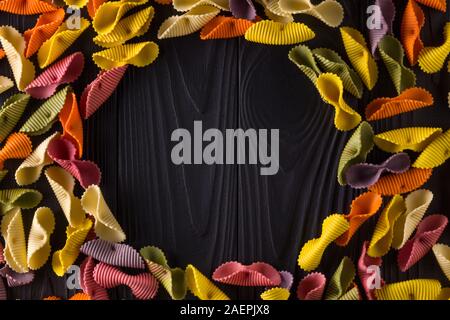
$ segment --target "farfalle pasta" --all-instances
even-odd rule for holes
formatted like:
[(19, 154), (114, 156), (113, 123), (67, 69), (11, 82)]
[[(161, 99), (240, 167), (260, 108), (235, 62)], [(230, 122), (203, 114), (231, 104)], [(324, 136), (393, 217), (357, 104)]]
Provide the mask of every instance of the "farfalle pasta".
[(424, 72), (429, 73), (435, 73), (441, 70), (443, 67), (446, 59), (450, 53), (450, 21), (444, 27), (444, 43), (437, 47), (426, 47), (421, 50), (419, 54), (418, 61), (419, 66)]
[(29, 271), (27, 262), (26, 242), (22, 216), (20, 208), (15, 208), (3, 217), (1, 224), (1, 232), (5, 242), (5, 246), (3, 250), (4, 258), (11, 269), (19, 273), (25, 273)]
[(262, 300), (288, 300), (290, 295), (290, 291), (284, 288), (276, 287), (275, 288), (271, 288), (264, 291), (260, 296)]
[(80, 268), (80, 285), (83, 291), (90, 296), (92, 300), (109, 300), (108, 291), (104, 288), (99, 285), (94, 279), (93, 274), (96, 264), (95, 259), (89, 256), (81, 263)]
[(407, 171), (400, 174), (389, 174), (384, 176), (379, 179), (377, 183), (369, 187), (369, 190), (376, 192), (382, 195), (392, 195), (401, 194), (413, 191), (419, 188), (425, 184), (429, 179), (432, 175), (433, 169), (420, 169), (412, 167)]
[(32, 150), (32, 143), (30, 139), (26, 134), (22, 133), (12, 133), (7, 139), (3, 146), (0, 150), (0, 170), (3, 170), (4, 166), (4, 161), (12, 159), (23, 159), (27, 157), (31, 154)]
[(361, 78), (366, 87), (370, 90), (372, 90), (378, 79), (378, 68), (376, 63), (367, 47), (366, 41), (361, 33), (356, 29), (349, 27), (341, 27), (340, 30), (343, 43), (349, 59), (351, 62), (354, 68)]
[(13, 87), (14, 87), (14, 82), (9, 78), (4, 76), (0, 76), (0, 94), (7, 91)]
[(335, 272), (331, 278), (326, 289), (324, 299), (327, 300), (336, 300), (340, 299), (343, 295), (347, 293), (353, 282), (356, 274), (356, 270), (354, 265), (350, 258), (344, 256)]
[(55, 227), (55, 220), (52, 210), (46, 207), (42, 207), (37, 209), (34, 215), (28, 239), (27, 252), (27, 259), (28, 267), (32, 270), (36, 270), (42, 267), (50, 256), (51, 247), (50, 244), (50, 236), (53, 232)]
[(0, 120), (2, 125), (0, 127), (0, 143), (4, 140), (14, 128), (19, 121), (23, 114), (28, 104), (30, 99), (29, 95), (19, 93), (12, 96), (7, 99), (3, 104), (0, 109)]
[(425, 18), (424, 13), (420, 7), (414, 0), (409, 0), (404, 11), (401, 26), (401, 40), (410, 64), (414, 66), (417, 62), (420, 53), (424, 46), (420, 34), (425, 22)]
[(297, 298), (300, 300), (321, 300), (325, 289), (326, 281), (326, 277), (321, 273), (317, 272), (313, 272), (305, 276), (299, 283), (297, 289)]
[(395, 129), (375, 135), (374, 142), (378, 148), (386, 152), (395, 153), (407, 150), (418, 152), (423, 151), (427, 145), (428, 145), (442, 133), (442, 128), (424, 127), (407, 127), (405, 128)]
[(257, 22), (248, 29), (245, 34), (245, 38), (247, 41), (271, 45), (284, 45), (301, 43), (312, 39), (315, 37), (315, 33), (306, 24), (295, 22), (291, 22), (286, 24), (269, 20), (263, 20), (258, 22)]
[(445, 13), (447, 8), (447, 4), (446, 0), (414, 0), (417, 1), (417, 2), (435, 9), (441, 11)]
[(6, 279), (6, 280), (8, 287), (12, 288), (26, 285), (31, 283), (34, 279), (35, 273), (31, 270), (24, 273), (19, 273), (13, 270), (6, 264), (4, 264), (4, 265), (0, 270), (0, 276)]
[(215, 7), (221, 10), (228, 11), (230, 10), (229, 5), (229, 1), (227, 0), (172, 0), (173, 7), (177, 10), (180, 11), (188, 11), (197, 7), (206, 5)]
[(247, 29), (251, 27), (254, 23), (251, 21), (244, 19), (240, 19), (232, 17), (222, 16), (217, 16), (210, 21), (201, 29), (200, 36), (201, 40), (220, 39), (224, 39), (237, 37), (244, 36)]
[(204, 275), (196, 268), (192, 265), (188, 264), (185, 271), (187, 287), (193, 294), (201, 300), (230, 300), (228, 296), (224, 293), (216, 286)]
[(83, 153), (83, 125), (79, 111), (76, 96), (73, 92), (67, 95), (65, 103), (62, 109), (59, 114), (59, 119), (63, 128), (62, 138), (69, 140), (73, 143), (77, 150), (77, 154), (78, 158), (81, 158)]
[(440, 135), (429, 144), (422, 152), (413, 164), (413, 167), (421, 169), (429, 169), (437, 167), (441, 165), (450, 158), (450, 130), (449, 130)]
[(441, 285), (438, 280), (428, 279), (416, 279), (394, 283), (386, 284), (380, 289), (375, 290), (375, 294), (378, 300), (435, 300), (439, 294), (441, 290)]
[(450, 246), (443, 244), (435, 244), (432, 248), (434, 254), (438, 263), (446, 277), (450, 280)]
[(298, 45), (290, 50), (288, 56), (291, 61), (312, 81), (314, 85), (316, 85), (318, 76), (322, 73), (318, 66), (311, 50), (307, 46), (303, 45)]
[[(377, 56), (377, 49), (381, 40), (388, 34), (393, 34), (393, 23), (396, 15), (396, 11), (395, 6), (392, 0), (376, 0), (375, 5), (379, 11), (377, 14), (378, 21), (370, 21), (374, 23), (369, 30), (370, 48), (373, 56)], [(379, 23), (379, 25), (376, 24)]]
[(358, 270), (358, 275), (365, 292), (368, 300), (374, 300), (376, 299), (374, 291), (376, 287), (380, 287), (384, 285), (384, 281), (378, 273), (382, 264), (382, 257), (370, 257), (367, 253), (367, 249), (369, 245), (369, 241), (365, 241), (363, 244), (357, 266)]
[(0, 213), (4, 215), (10, 211), (17, 208), (26, 209), (30, 209), (36, 207), (41, 201), (43, 197), (39, 191), (32, 189), (4, 189), (0, 191)]
[(108, 0), (89, 0), (87, 4), (87, 9), (89, 16), (93, 19), (95, 18), (96, 12), (101, 5), (107, 1)]
[(152, 63), (157, 57), (159, 53), (159, 48), (157, 44), (153, 42), (148, 41), (146, 42), (120, 45), (93, 54), (93, 60), (97, 66), (104, 70), (108, 70), (130, 64), (139, 67), (143, 67)]
[(337, 75), (330, 73), (322, 73), (317, 79), (316, 86), (323, 100), (335, 108), (334, 124), (337, 129), (343, 131), (347, 131), (356, 127), (361, 121), (361, 116), (346, 103), (343, 96), (344, 92), (342, 80)]
[(84, 254), (92, 257), (96, 260), (113, 266), (130, 268), (139, 269), (145, 269), (145, 265), (143, 260), (139, 253), (132, 247), (126, 244), (122, 244), (114, 243), (100, 239), (95, 239), (84, 243), (80, 250)]
[(89, 0), (64, 0), (65, 3), (70, 6), (74, 6), (80, 8), (82, 8), (87, 5), (88, 1)]
[(258, 2), (264, 7), (264, 12), (267, 17), (271, 20), (276, 22), (285, 23), (289, 23), (294, 21), (293, 15), (281, 9), (280, 5), (279, 0), (255, 0)]
[(304, 271), (311, 271), (317, 268), (327, 247), (349, 229), (350, 225), (344, 215), (334, 214), (327, 217), (323, 222), (321, 236), (317, 238), (310, 240), (306, 243), (302, 247), (298, 257), (298, 264)]
[(327, 25), (331, 27), (338, 27), (342, 22), (344, 18), (344, 10), (342, 6), (338, 1), (334, 0), (324, 0), (317, 4), (312, 4), (310, 0), (279, 0), (279, 5), (281, 10), (293, 14), (307, 14), (312, 16), (318, 19)]
[(250, 265), (244, 265), (238, 262), (231, 261), (223, 264), (216, 269), (213, 274), (212, 277), (215, 281), (228, 284), (242, 286), (278, 286), (281, 282), (281, 277), (278, 271), (269, 264), (261, 262), (256, 262)]
[(232, 14), (235, 18), (239, 19), (254, 20), (256, 17), (256, 10), (254, 5), (253, 4), (252, 0), (230, 0), (229, 3), (229, 7)]
[(22, 15), (31, 15), (38, 14), (46, 12), (55, 11), (56, 7), (49, 3), (45, 1), (41, 0), (0, 0), (0, 11), (4, 11), (10, 13)]

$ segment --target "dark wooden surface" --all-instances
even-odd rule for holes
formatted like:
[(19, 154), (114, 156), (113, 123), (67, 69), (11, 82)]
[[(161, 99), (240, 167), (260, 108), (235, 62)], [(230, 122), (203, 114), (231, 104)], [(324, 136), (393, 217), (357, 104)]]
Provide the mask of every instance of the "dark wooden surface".
[[(287, 270), (295, 274), (295, 285), (305, 274), (296, 263), (299, 250), (306, 241), (319, 234), (322, 220), (331, 213), (346, 213), (351, 200), (361, 192), (339, 186), (335, 178), (339, 155), (350, 134), (339, 132), (333, 127), (333, 109), (322, 102), (312, 84), (286, 57), (291, 46), (272, 47), (247, 42), (243, 39), (202, 41), (195, 35), (159, 41), (160, 55), (154, 64), (142, 69), (130, 67), (113, 97), (85, 124), (85, 157), (98, 163), (103, 173), (101, 187), (108, 203), (127, 235), (127, 243), (139, 248), (145, 245), (156, 245), (164, 250), (171, 266), (184, 267), (191, 262), (208, 276), (223, 262), (234, 259), (246, 263), (265, 261), (282, 270)], [(193, 120), (203, 120), (203, 128), (280, 128), (280, 172), (275, 176), (261, 176), (255, 165), (196, 165), (176, 166), (171, 163), (170, 152), (174, 144), (170, 142), (170, 135), (175, 128), (193, 128)], [(434, 107), (372, 123), (376, 132), (416, 125), (450, 128), (450, 112), (445, 99), (450, 88), (448, 75), (445, 71), (429, 76), (414, 68), (418, 77), (418, 85), (432, 91), (436, 102)], [(37, 272), (35, 281), (30, 285), (9, 290), (9, 298), (38, 299), (50, 295), (65, 297), (74, 294), (66, 286), (66, 277), (58, 278), (49, 264)], [(383, 260), (382, 274), (387, 282), (423, 277), (438, 278), (445, 286), (449, 286), (431, 253), (404, 274), (397, 269), (395, 252), (391, 251)], [(330, 277), (343, 256), (348, 254), (356, 263), (363, 240), (370, 240), (377, 217), (365, 224), (345, 249), (330, 245), (318, 270)], [(427, 186), (435, 196), (429, 212), (448, 214), (450, 210), (450, 164), (446, 163), (435, 171)], [(326, 47), (334, 49), (346, 58), (338, 29), (330, 29), (310, 16), (298, 16), (298, 20), (306, 22), (318, 36), (307, 44), (311, 47)], [(90, 58), (91, 53), (99, 50), (92, 43), (93, 30), (89, 29), (64, 55), (81, 49), (87, 57), (86, 69), (74, 86), (78, 95), (98, 72)], [(372, 92), (366, 91), (360, 101), (346, 96), (348, 103), (362, 113), (366, 104), (374, 98), (381, 96), (395, 96), (395, 90), (383, 64), (379, 62), (380, 80)], [(34, 187), (44, 193), (43, 205), (51, 206), (57, 217), (57, 227), (52, 239), (53, 248), (61, 248), (65, 240), (64, 230), (67, 223), (45, 179), (41, 179)], [(443, 26), (450, 16), (422, 6), (426, 14), (427, 21), (422, 33), (426, 45), (441, 44)], [(346, 0), (341, 2), (346, 10), (345, 24), (365, 31), (366, 9), (372, 1)], [(0, 24), (13, 25), (22, 32), (33, 25), (36, 17), (23, 17), (0, 13)], [(262, 289), (242, 288), (219, 285), (233, 299), (253, 299), (258, 297)], [(164, 18), (175, 13), (171, 8), (155, 5), (156, 15), (150, 33), (141, 39), (154, 39), (157, 29)], [(9, 161), (6, 166), (12, 171), (2, 184), (2, 188), (14, 186), (12, 174), (20, 161)], [(395, 1), (397, 8), (395, 31), (399, 36), (399, 22), (406, 1)], [(111, 291), (111, 298), (132, 298), (127, 287)], [(388, 156), (377, 149), (369, 155), (369, 161), (381, 161)], [(31, 223), (33, 210), (23, 212), (27, 231)], [(5, 59), (0, 64), (0, 74), (11, 74)], [(440, 242), (450, 243), (450, 236), (447, 229)], [(0, 96), (2, 102), (14, 92), (10, 91)], [(39, 103), (34, 101), (27, 110), (31, 112)], [(158, 297), (164, 299), (169, 297), (161, 290)], [(32, 138), (35, 145), (44, 137)]]

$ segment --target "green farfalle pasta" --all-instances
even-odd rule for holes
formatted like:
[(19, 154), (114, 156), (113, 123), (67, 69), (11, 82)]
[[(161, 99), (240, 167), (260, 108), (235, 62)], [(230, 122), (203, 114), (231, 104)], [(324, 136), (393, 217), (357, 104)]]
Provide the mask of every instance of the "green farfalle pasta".
[(0, 190), (0, 213), (5, 214), (9, 211), (14, 208), (29, 209), (36, 207), (41, 201), (43, 196), (39, 191), (32, 189), (7, 189), (3, 190)]
[(20, 94), (20, 93), (12, 96), (7, 99), (4, 103), (0, 109), (0, 142), (2, 142), (14, 128), (21, 117), (30, 99), (30, 96), (26, 94)]
[(358, 98), (362, 98), (363, 88), (363, 84), (357, 73), (334, 51), (330, 49), (324, 48), (319, 48), (312, 50), (312, 52), (316, 60), (323, 72), (330, 72), (338, 75), (341, 79), (344, 85), (344, 89), (353, 95)]
[(338, 300), (361, 300), (361, 297), (359, 293), (358, 287), (355, 284), (354, 287), (346, 292), (346, 293), (341, 296)]
[(346, 294), (351, 285), (354, 280), (356, 273), (355, 267), (353, 263), (349, 258), (345, 256), (341, 261), (338, 267), (329, 282), (325, 294), (325, 300), (336, 300), (340, 298), (345, 294)]
[(317, 65), (312, 52), (307, 46), (303, 45), (298, 45), (290, 50), (288, 57), (314, 84), (316, 84), (317, 78), (321, 73), (320, 69)]
[(339, 184), (344, 185), (346, 184), (345, 176), (345, 172), (348, 167), (354, 164), (364, 162), (366, 159), (368, 153), (372, 150), (373, 146), (374, 133), (371, 125), (367, 122), (363, 121), (358, 127), (352, 135), (345, 146), (342, 152), (339, 162), (338, 168), (337, 177)]
[(31, 116), (25, 123), (20, 130), (20, 131), (32, 136), (36, 135), (40, 135), (48, 131), (55, 122), (57, 121), (59, 113), (63, 107), (66, 99), (67, 94), (72, 91), (71, 86), (66, 86), (43, 103)]
[(380, 53), (382, 59), (388, 71), (396, 89), (397, 93), (399, 94), (408, 88), (414, 87), (416, 83), (416, 77), (413, 71), (404, 65), (404, 60), (405, 54), (402, 46), (399, 40), (392, 36), (387, 35), (378, 43), (378, 49)]
[(187, 286), (184, 269), (176, 268), (170, 268), (167, 262), (167, 260), (162, 250), (153, 246), (142, 247), (140, 251), (147, 264), (149, 270), (168, 292), (172, 299), (177, 300), (181, 300), (186, 296)]
[(428, 144), (429, 144), (442, 133), (442, 128), (424, 127), (406, 127), (392, 130), (377, 134), (374, 138), (374, 142), (377, 146), (377, 147), (386, 152), (395, 153), (407, 150), (418, 152), (423, 151)]
[(2, 181), (7, 174), (8, 172), (8, 170), (0, 170), (0, 182)]

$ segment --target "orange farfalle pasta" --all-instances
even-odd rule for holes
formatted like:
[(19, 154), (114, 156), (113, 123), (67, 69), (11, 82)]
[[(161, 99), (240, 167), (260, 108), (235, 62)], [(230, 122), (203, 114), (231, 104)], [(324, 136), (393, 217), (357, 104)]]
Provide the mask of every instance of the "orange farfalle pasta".
[(25, 52), (25, 57), (28, 58), (37, 52), (41, 45), (47, 40), (55, 33), (63, 21), (65, 16), (65, 11), (61, 7), (60, 9), (50, 12), (42, 14), (38, 19), (35, 26), (31, 29), (26, 30), (24, 33), (24, 37), (27, 44)]
[(423, 28), (425, 21), (424, 13), (414, 0), (409, 0), (404, 12), (401, 25), (401, 37), (402, 43), (406, 53), (406, 55), (411, 65), (415, 65), (417, 63), (419, 54), (424, 47), (423, 43), (420, 36), (421, 29)]
[(376, 192), (382, 195), (390, 195), (401, 194), (413, 191), (419, 188), (426, 183), (431, 176), (433, 169), (424, 169), (412, 168), (407, 171), (403, 173), (399, 174), (392, 174), (386, 175), (380, 178), (377, 183), (369, 187), (369, 190)]
[(63, 133), (62, 137), (69, 140), (76, 146), (78, 158), (81, 158), (83, 153), (83, 126), (81, 118), (79, 111), (76, 97), (75, 93), (69, 93), (66, 98), (66, 100), (63, 108), (59, 114), (59, 119), (62, 125), (63, 129)]
[(414, 0), (424, 5), (435, 9), (441, 11), (445, 13), (447, 8), (447, 0)]
[(89, 0), (89, 2), (87, 4), (87, 8), (89, 16), (93, 19), (95, 16), (97, 9), (107, 0)]
[(335, 241), (337, 245), (341, 246), (345, 246), (348, 244), (352, 237), (364, 222), (377, 213), (382, 204), (382, 196), (374, 192), (369, 191), (359, 196), (352, 201), (350, 213), (344, 217), (349, 221), (350, 226), (348, 230)]
[(0, 49), (0, 60), (6, 57), (6, 54), (4, 50), (2, 49)]
[(22, 15), (33, 15), (53, 11), (57, 9), (55, 6), (45, 1), (37, 0), (0, 0), (0, 11), (4, 11), (10, 13)]
[(9, 136), (0, 152), (0, 170), (2, 170), (4, 162), (9, 159), (23, 159), (27, 157), (31, 154), (32, 150), (32, 143), (30, 139), (26, 134), (22, 133), (14, 133)]
[(365, 111), (366, 117), (368, 121), (378, 120), (388, 118), (397, 115), (433, 105), (434, 101), (433, 96), (426, 89), (416, 87), (404, 90), (399, 96), (392, 98), (377, 98), (368, 104)]
[(222, 39), (238, 37), (245, 35), (246, 30), (251, 27), (254, 23), (251, 21), (244, 19), (238, 19), (233, 17), (223, 16), (217, 16), (208, 23), (203, 27), (200, 33), (200, 37), (202, 40), (217, 39)]

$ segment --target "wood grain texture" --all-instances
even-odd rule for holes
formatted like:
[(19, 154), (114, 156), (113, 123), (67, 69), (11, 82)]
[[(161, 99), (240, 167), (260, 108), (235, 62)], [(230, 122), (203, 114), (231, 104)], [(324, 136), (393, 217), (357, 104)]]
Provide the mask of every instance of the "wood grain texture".
[[(167, 254), (170, 265), (184, 267), (191, 262), (208, 276), (223, 262), (234, 259), (244, 262), (264, 261), (295, 274), (295, 285), (304, 275), (296, 263), (299, 250), (305, 242), (319, 234), (322, 220), (331, 213), (347, 213), (349, 202), (361, 192), (339, 186), (336, 180), (337, 160), (350, 134), (338, 132), (333, 125), (333, 109), (322, 101), (310, 82), (287, 57), (290, 46), (265, 46), (247, 42), (243, 39), (203, 41), (196, 35), (159, 41), (160, 57), (148, 68), (130, 68), (114, 94), (100, 110), (85, 123), (85, 158), (95, 161), (102, 170), (102, 190), (109, 205), (128, 237), (126, 242), (138, 248), (149, 244), (161, 247)], [(170, 159), (172, 131), (177, 128), (192, 129), (194, 120), (202, 120), (204, 128), (280, 129), (280, 172), (274, 176), (261, 176), (256, 165), (173, 165)], [(436, 101), (435, 107), (372, 123), (376, 132), (412, 125), (440, 126), (446, 129), (450, 128), (450, 112), (445, 103), (450, 80), (446, 71), (427, 77), (415, 67), (419, 85), (431, 91)], [(75, 292), (66, 288), (66, 277), (58, 278), (48, 265), (37, 272), (35, 281), (30, 285), (8, 291), (11, 299), (38, 299), (50, 295), (69, 297)], [(449, 285), (431, 253), (406, 273), (399, 273), (395, 252), (391, 251), (384, 259), (383, 275), (388, 282), (420, 277), (438, 278), (445, 286)], [(377, 218), (373, 218), (365, 224), (346, 248), (331, 246), (318, 270), (331, 276), (344, 254), (356, 261), (363, 241), (371, 237)], [(429, 212), (448, 214), (450, 166), (447, 162), (435, 171), (426, 187), (433, 191), (435, 197)], [(347, 60), (338, 29), (331, 29), (310, 16), (298, 16), (298, 20), (308, 23), (318, 36), (308, 46), (333, 48)], [(90, 59), (90, 54), (101, 49), (92, 45), (93, 32), (90, 28), (63, 56), (82, 49), (87, 59), (86, 69), (74, 86), (79, 96), (86, 84), (93, 80), (98, 71)], [(57, 228), (52, 240), (53, 248), (61, 248), (65, 241), (64, 229), (67, 223), (44, 177), (34, 186), (44, 193), (44, 204), (53, 208), (57, 221)], [(377, 97), (395, 95), (395, 90), (383, 65), (379, 62), (381, 80), (372, 92), (366, 91), (360, 101), (346, 96), (350, 105), (362, 113), (368, 102)], [(428, 22), (422, 33), (427, 45), (435, 45), (442, 40), (441, 29), (450, 16), (423, 7)], [(345, 24), (365, 31), (366, 8), (373, 1), (347, 0), (341, 1), (346, 10)], [(22, 31), (33, 25), (35, 17), (23, 17), (0, 13), (0, 24), (10, 24)], [(257, 299), (262, 290), (219, 285), (231, 298)], [(175, 13), (170, 7), (155, 5), (157, 13), (150, 33), (136, 40), (155, 39), (157, 29), (164, 18)], [(7, 165), (11, 173), (2, 184), (1, 188), (14, 187), (12, 174), (21, 161), (11, 161)], [(133, 298), (126, 287), (110, 291), (112, 298), (125, 299)], [(367, 160), (377, 162), (385, 159), (387, 155), (376, 149)], [(6, 61), (0, 61), (0, 74), (12, 76)], [(24, 217), (28, 231), (34, 210), (25, 210)], [(398, 12), (402, 12), (406, 1), (396, 1)], [(34, 100), (26, 112), (30, 113), (40, 104)], [(447, 230), (440, 242), (450, 243), (450, 236)], [(11, 90), (0, 96), (1, 102), (15, 92)], [(395, 30), (398, 35), (400, 19), (397, 15)], [(37, 137), (32, 140), (36, 146), (44, 137)], [(162, 289), (157, 298), (168, 299)]]

